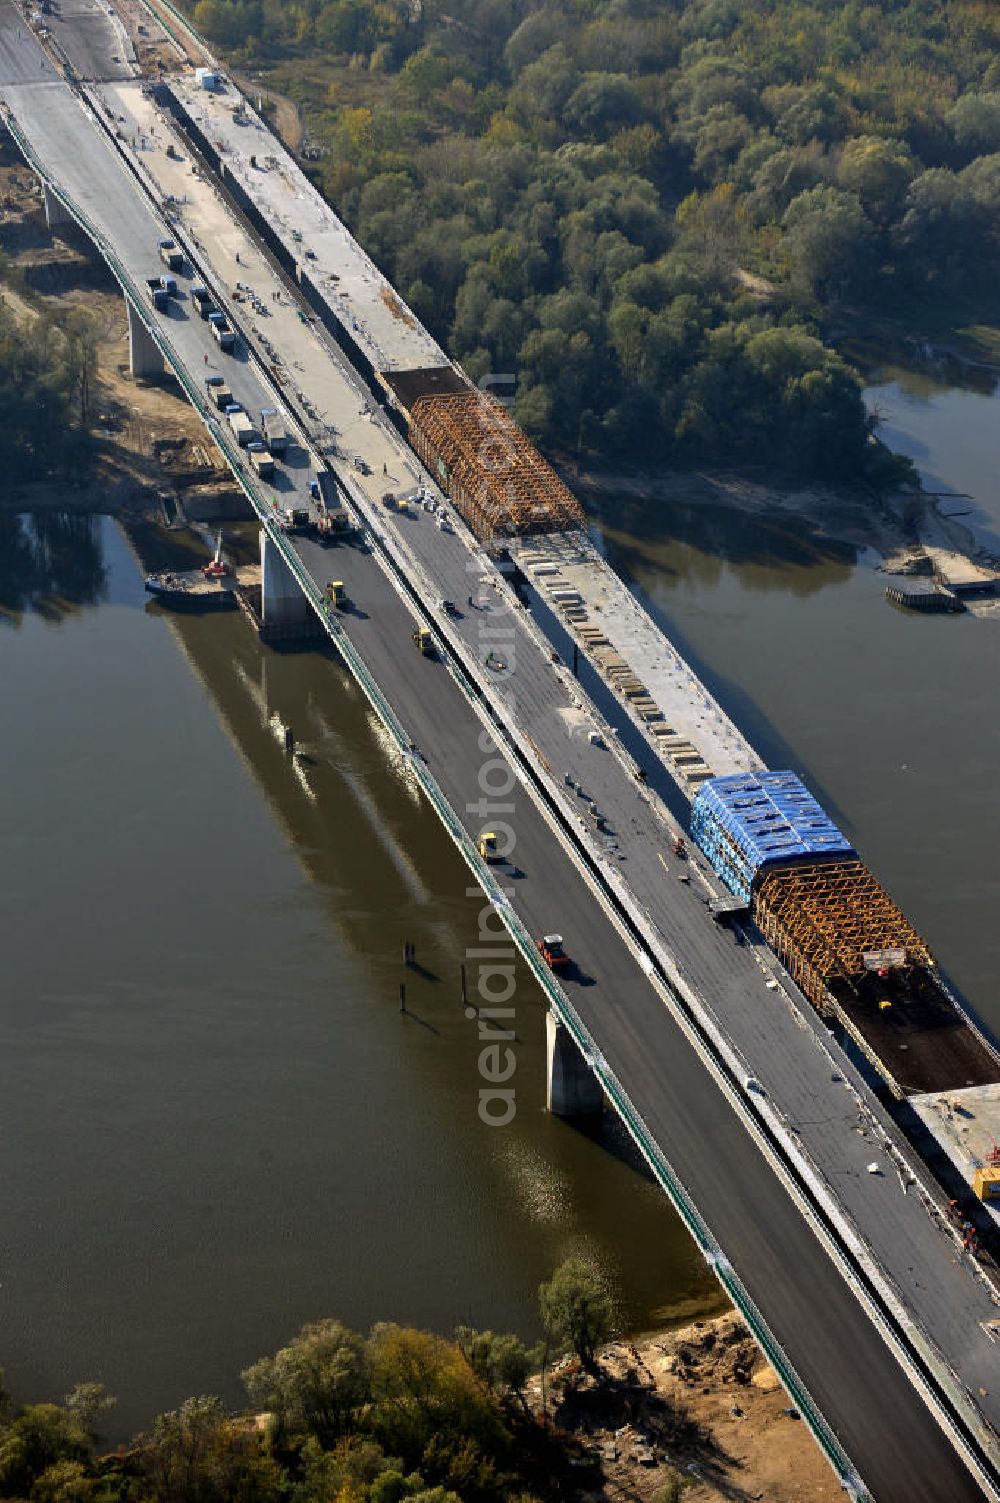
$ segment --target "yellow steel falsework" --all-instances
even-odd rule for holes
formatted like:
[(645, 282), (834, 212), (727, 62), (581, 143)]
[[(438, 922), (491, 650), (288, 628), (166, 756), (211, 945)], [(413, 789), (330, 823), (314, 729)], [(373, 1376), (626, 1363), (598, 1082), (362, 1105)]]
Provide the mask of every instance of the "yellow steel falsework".
[(825, 984), (832, 978), (857, 976), (866, 972), (865, 954), (902, 950), (907, 966), (933, 966), (933, 960), (924, 941), (862, 861), (853, 859), (845, 861), (806, 863), (765, 871), (753, 896), (754, 917), (768, 942), (776, 949), (798, 983), (813, 1002), (819, 1006)]
[(577, 500), (497, 401), (482, 392), (470, 391), (419, 396), (411, 405), (410, 442), (432, 473), (446, 474), (449, 494), (477, 537), (487, 542), (491, 537), (583, 527), (586, 518)]

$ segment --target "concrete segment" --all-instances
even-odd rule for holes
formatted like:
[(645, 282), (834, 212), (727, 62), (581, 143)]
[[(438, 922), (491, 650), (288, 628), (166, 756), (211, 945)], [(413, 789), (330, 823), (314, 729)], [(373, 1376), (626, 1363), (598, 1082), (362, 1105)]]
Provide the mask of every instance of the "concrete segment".
[(553, 1012), (549, 1011), (546, 1017), (547, 1066), (546, 1085), (546, 1102), (549, 1111), (558, 1116), (572, 1118), (595, 1115), (602, 1110), (603, 1096), (600, 1085), (570, 1034)]
[(162, 353), (142, 317), (131, 302), (126, 300), (128, 320), (129, 354), (129, 366), (131, 374), (137, 378), (156, 378), (164, 373), (164, 362)]

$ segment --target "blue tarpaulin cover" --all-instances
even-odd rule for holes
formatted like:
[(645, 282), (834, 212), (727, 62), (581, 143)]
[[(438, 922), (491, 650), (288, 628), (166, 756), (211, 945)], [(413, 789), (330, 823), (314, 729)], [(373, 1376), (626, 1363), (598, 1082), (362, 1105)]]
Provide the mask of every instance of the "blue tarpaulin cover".
[(691, 832), (717, 872), (737, 896), (748, 902), (754, 878), (764, 866), (829, 856), (853, 857), (853, 848), (794, 772), (784, 771), (724, 776), (705, 782), (695, 797)]

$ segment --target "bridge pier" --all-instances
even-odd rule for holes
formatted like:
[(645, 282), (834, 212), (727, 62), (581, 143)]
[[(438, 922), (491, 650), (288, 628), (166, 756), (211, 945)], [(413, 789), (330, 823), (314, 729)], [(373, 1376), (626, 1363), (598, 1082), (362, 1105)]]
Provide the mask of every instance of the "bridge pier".
[(569, 1118), (596, 1115), (602, 1111), (603, 1097), (599, 1082), (585, 1061), (571, 1035), (551, 1009), (546, 1018), (547, 1064), (547, 1109), (555, 1115)]
[(309, 622), (312, 616), (311, 607), (300, 586), (270, 536), (262, 528), (260, 536), (262, 583), (261, 620), (266, 627), (291, 626)]
[(52, 229), (62, 224), (73, 223), (72, 217), (61, 200), (47, 182), (42, 180), (43, 202), (47, 227)]
[(158, 377), (164, 373), (164, 360), (159, 347), (132, 303), (126, 299), (128, 322), (130, 371), (133, 377)]

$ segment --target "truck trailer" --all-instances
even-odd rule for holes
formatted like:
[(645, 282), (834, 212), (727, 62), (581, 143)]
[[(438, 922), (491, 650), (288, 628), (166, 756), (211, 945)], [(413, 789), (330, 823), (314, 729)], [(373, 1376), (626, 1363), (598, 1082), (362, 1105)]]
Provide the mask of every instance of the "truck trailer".
[(247, 447), (255, 438), (255, 431), (248, 415), (242, 406), (238, 403), (230, 403), (225, 409), (227, 420), (233, 434), (236, 438), (241, 447)]
[(208, 320), (214, 337), (222, 350), (226, 352), (231, 352), (235, 344), (235, 336), (222, 313), (216, 311), (209, 314)]
[(285, 451), (288, 441), (288, 436), (282, 416), (276, 409), (267, 408), (261, 411), (261, 421), (263, 432), (270, 450), (274, 454), (280, 454)]
[(180, 272), (183, 268), (183, 254), (172, 239), (165, 239), (160, 241), (159, 250), (161, 261), (171, 272)]
[(158, 311), (166, 311), (168, 307), (168, 293), (162, 285), (160, 277), (158, 276), (146, 280), (147, 294), (152, 307)]
[(247, 444), (250, 461), (257, 474), (263, 479), (268, 479), (273, 476), (275, 467), (273, 457), (263, 442), (255, 440)]
[(223, 413), (228, 406), (234, 404), (234, 397), (223, 376), (214, 373), (205, 377), (205, 384), (209, 400)]

